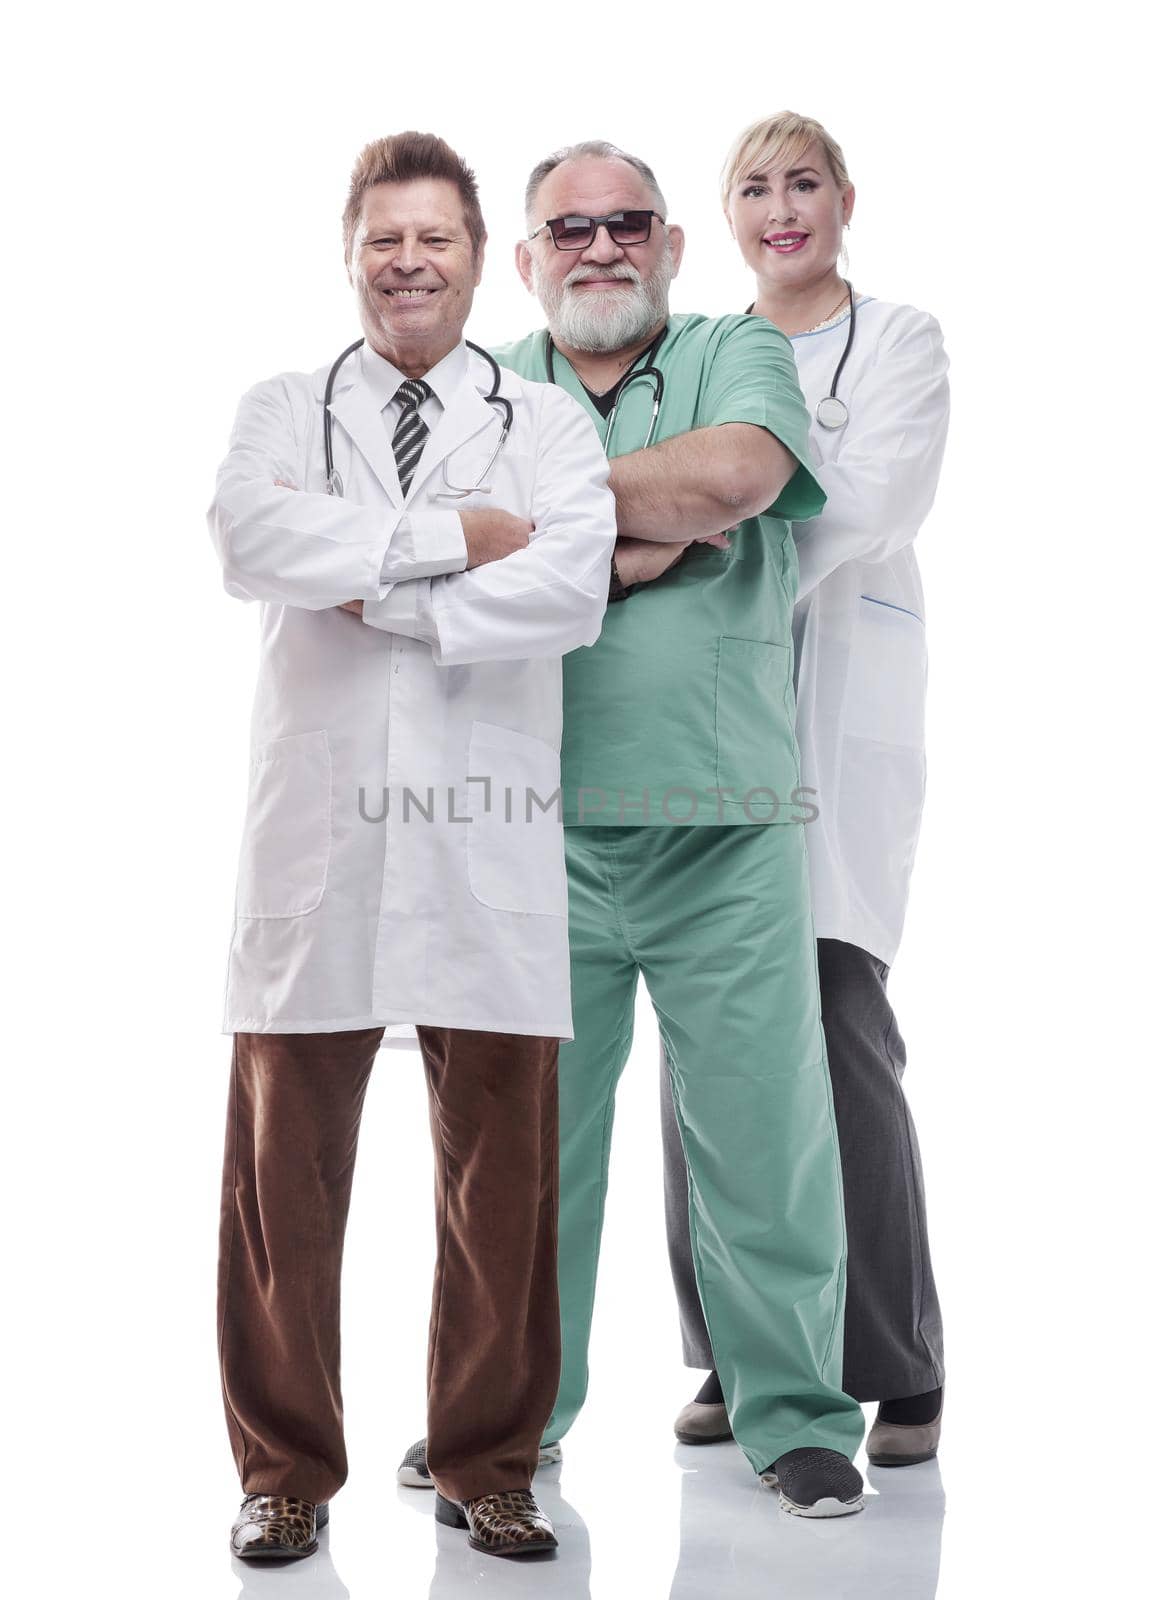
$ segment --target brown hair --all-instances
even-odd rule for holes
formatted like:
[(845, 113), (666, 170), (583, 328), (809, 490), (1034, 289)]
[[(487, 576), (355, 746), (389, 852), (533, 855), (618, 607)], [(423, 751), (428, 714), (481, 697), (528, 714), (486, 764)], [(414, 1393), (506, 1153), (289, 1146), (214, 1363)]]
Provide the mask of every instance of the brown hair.
[(352, 172), (348, 196), (343, 214), (343, 233), (346, 261), (350, 255), (364, 195), (371, 188), (384, 182), (404, 183), (422, 179), (445, 180), (455, 185), (462, 200), (464, 219), (477, 257), (487, 236), (474, 172), (447, 143), (435, 135), (412, 131), (404, 132), (372, 141), (360, 152)]

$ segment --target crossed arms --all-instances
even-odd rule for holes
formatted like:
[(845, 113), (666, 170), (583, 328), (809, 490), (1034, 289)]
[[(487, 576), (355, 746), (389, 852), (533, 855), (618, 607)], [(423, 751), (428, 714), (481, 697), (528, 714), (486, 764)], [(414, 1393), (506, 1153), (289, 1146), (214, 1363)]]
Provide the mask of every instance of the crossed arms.
[(725, 530), (769, 508), (799, 468), (793, 455), (768, 430), (752, 423), (730, 423), (694, 430), (612, 461), (610, 485), (616, 500), (618, 536), (614, 557), (623, 583), (650, 582), (674, 565), (692, 542), (710, 542), (726, 546)]

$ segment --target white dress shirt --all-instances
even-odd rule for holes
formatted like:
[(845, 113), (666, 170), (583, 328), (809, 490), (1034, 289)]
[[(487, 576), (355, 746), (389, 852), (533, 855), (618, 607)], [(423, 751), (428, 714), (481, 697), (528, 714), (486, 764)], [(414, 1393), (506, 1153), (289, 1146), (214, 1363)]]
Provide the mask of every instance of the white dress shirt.
[[(467, 362), (459, 344), (422, 377), (430, 390), (417, 410), (429, 433), (433, 431), (441, 417), (451, 392), (465, 376)], [(408, 378), (367, 344), (363, 356), (374, 370), (381, 369), (392, 383), (393, 395)], [(405, 409), (403, 403), (392, 397), (383, 409), (382, 417), (391, 446), (397, 426)], [(382, 582), (391, 581), (383, 567)]]

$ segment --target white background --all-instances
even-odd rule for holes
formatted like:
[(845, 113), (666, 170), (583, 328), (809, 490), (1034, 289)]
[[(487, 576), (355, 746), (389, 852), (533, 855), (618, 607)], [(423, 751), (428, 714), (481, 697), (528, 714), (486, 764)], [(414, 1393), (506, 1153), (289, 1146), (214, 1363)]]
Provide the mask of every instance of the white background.
[[(189, 1597), (510, 1594), (584, 1597), (931, 1596), (954, 1596), (1147, 1593), (1163, 1469), (1162, 1248), (1151, 1210), (1163, 1160), (1164, 976), (1160, 947), (1165, 543), (1157, 324), (1162, 318), (1160, 89), (1134, 7), (690, 7), (471, 6), (416, 4), (59, 7), (7, 26), (5, 444), (7, 783), (6, 1449), (10, 1593)], [(382, 1055), (368, 1101), (346, 1262), (345, 1375), (352, 1469), (323, 1554), (292, 1570), (247, 1575), (230, 1564), (225, 1539), (238, 1499), (220, 1407), (214, 1337), (215, 1241), (229, 1042), (217, 1033), (245, 773), (257, 615), (223, 594), (202, 519), (238, 394), (275, 370), (318, 367), (355, 336), (338, 220), (353, 156), (368, 138), (411, 126), (442, 132), (479, 170), (490, 235), (487, 270), (468, 332), (484, 344), (521, 335), (539, 320), (511, 266), (527, 169), (559, 143), (605, 136), (648, 158), (690, 239), (673, 309), (719, 313), (746, 305), (752, 289), (720, 216), (716, 182), (726, 147), (747, 120), (787, 106), (821, 118), (843, 144), (859, 193), (849, 244), (858, 289), (935, 312), (952, 358), (953, 420), (941, 494), (920, 545), (931, 633), (930, 794), (907, 933), (891, 986), (911, 1058), (906, 1081), (923, 1149), (950, 1373), (942, 1467), (876, 1475), (865, 1516), (824, 1527), (785, 1520), (733, 1449), (675, 1452), (670, 1422), (695, 1385), (679, 1362), (661, 1219), (654, 1027), (645, 1009), (621, 1096), (588, 1405), (559, 1476), (537, 1483), (565, 1538), (559, 1563), (526, 1569), (470, 1556), (458, 1535), (433, 1533), (430, 1497), (397, 1490), (392, 1469), (420, 1428), (432, 1239), (430, 1161), (417, 1056)]]

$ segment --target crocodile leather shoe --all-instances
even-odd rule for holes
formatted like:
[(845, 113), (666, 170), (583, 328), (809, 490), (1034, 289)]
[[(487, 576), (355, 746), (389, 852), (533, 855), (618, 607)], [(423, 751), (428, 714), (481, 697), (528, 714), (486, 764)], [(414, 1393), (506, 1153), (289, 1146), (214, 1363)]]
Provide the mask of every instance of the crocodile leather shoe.
[(942, 1410), (940, 1406), (937, 1416), (928, 1423), (913, 1425), (881, 1421), (879, 1414), (871, 1429), (865, 1444), (870, 1464), (880, 1467), (898, 1467), (924, 1463), (936, 1457), (940, 1441), (942, 1418)]
[(692, 1401), (682, 1408), (674, 1423), (674, 1433), (679, 1442), (690, 1445), (702, 1445), (726, 1441), (733, 1437), (729, 1422), (728, 1412), (725, 1403), (707, 1403)]
[(293, 1497), (254, 1493), (246, 1496), (231, 1531), (230, 1544), (233, 1555), (244, 1560), (286, 1560), (307, 1557), (318, 1549), (317, 1531), (328, 1522), (328, 1504), (317, 1506), (313, 1502)]
[(538, 1554), (556, 1549), (558, 1543), (550, 1521), (540, 1509), (529, 1491), (512, 1491), (476, 1497), (461, 1503), (448, 1500), (439, 1493), (436, 1498), (436, 1519), (445, 1526), (468, 1529), (470, 1546), (480, 1551), (497, 1556), (516, 1556)]

